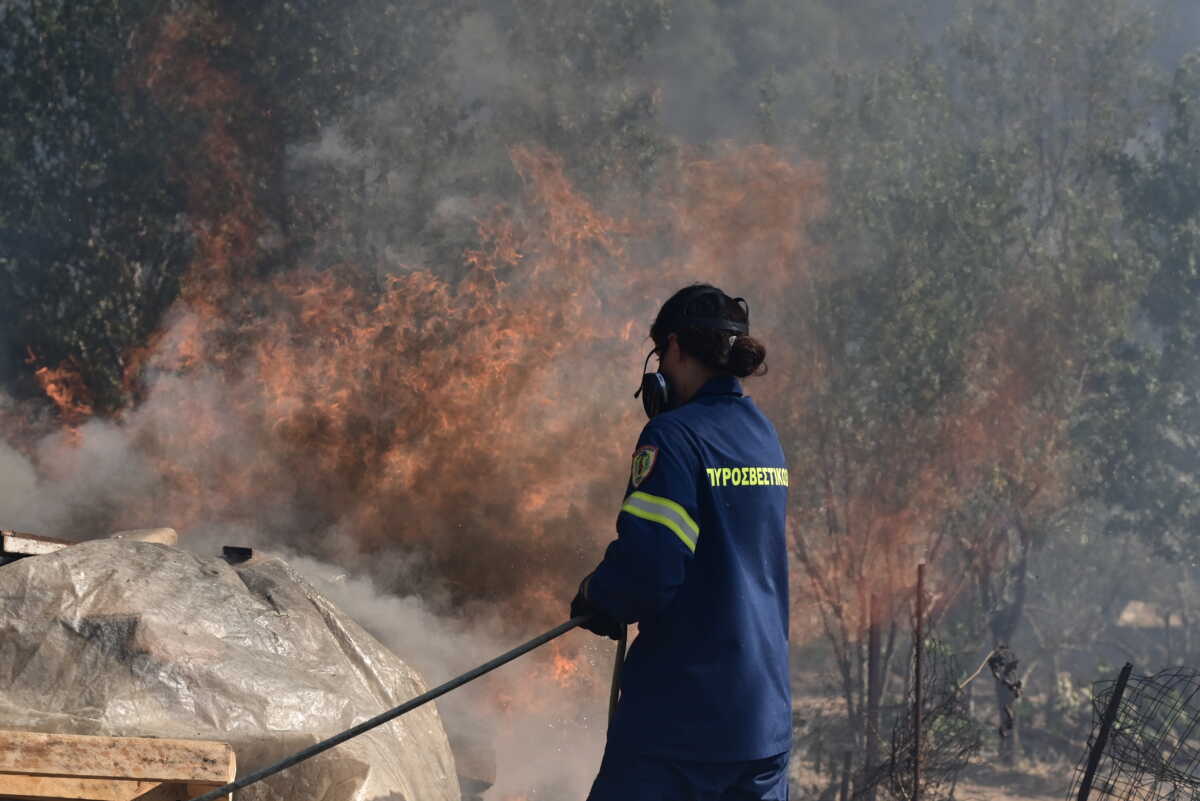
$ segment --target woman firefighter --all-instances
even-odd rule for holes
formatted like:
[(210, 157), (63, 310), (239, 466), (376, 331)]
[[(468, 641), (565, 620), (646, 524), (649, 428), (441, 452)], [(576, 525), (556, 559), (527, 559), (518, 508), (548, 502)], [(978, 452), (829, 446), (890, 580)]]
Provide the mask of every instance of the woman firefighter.
[(742, 389), (739, 379), (765, 371), (765, 347), (750, 336), (748, 304), (710, 285), (698, 284), (681, 289), (663, 305), (649, 332), (660, 369), (644, 376), (640, 392), (649, 420), (637, 442), (627, 492), (617, 520), (617, 534), (597, 568), (584, 579), (570, 609), (572, 616), (590, 615), (585, 628), (617, 639), (630, 622), (640, 629), (622, 670), (621, 693), (589, 801), (781, 801), (788, 796), (787, 765), (792, 738), (788, 658), (788, 581), (785, 530), (788, 476), (783, 452), (774, 427)]

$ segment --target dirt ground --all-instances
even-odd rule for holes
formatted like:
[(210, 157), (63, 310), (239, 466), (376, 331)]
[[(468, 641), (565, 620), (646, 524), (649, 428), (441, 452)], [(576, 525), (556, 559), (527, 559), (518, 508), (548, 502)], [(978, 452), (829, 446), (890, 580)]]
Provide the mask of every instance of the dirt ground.
[(1059, 801), (1065, 801), (1071, 786), (1075, 765), (1065, 763), (1028, 765), (1019, 770), (998, 770), (985, 766), (974, 766), (966, 771), (955, 792), (955, 798), (961, 801)]
[[(986, 745), (961, 772), (953, 792), (953, 801), (1067, 801), (1075, 775), (1076, 763), (1059, 757), (1049, 761), (1026, 758), (1020, 760), (1016, 769), (1008, 769), (997, 766), (994, 749)], [(828, 677), (816, 672), (798, 673), (793, 686), (793, 707), (798, 736), (802, 738), (812, 732), (812, 728), (839, 722), (844, 715), (844, 707), (834, 688), (829, 685)], [(829, 774), (813, 772), (806, 747), (799, 747), (791, 762), (792, 787), (800, 791), (793, 794), (804, 801), (836, 801), (836, 792), (831, 792)], [(946, 801), (946, 794), (944, 789), (934, 797)]]
[[(1028, 763), (1015, 770), (996, 769), (986, 764), (975, 764), (964, 770), (954, 790), (953, 797), (956, 801), (1067, 801), (1075, 768), (1074, 764), (1063, 763)], [(793, 786), (803, 788), (796, 796), (803, 801), (817, 800), (826, 789), (828, 778), (816, 776), (801, 760), (793, 760)]]

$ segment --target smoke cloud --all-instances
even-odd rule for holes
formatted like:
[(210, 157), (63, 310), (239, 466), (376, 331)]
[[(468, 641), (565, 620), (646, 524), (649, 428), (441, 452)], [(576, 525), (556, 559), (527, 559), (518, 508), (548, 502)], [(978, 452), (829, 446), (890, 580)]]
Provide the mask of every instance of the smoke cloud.
[[(610, 540), (640, 413), (633, 398), (649, 320), (669, 293), (692, 280), (711, 280), (752, 298), (757, 333), (770, 344), (786, 315), (764, 299), (793, 285), (804, 256), (803, 222), (820, 207), (820, 176), (765, 149), (737, 150), (687, 164), (649, 223), (608, 215), (573, 187), (560, 160), (545, 152), (517, 149), (511, 158), (526, 183), (520, 201), (479, 221), (478, 246), (467, 251), (454, 283), (422, 268), (391, 277), (379, 293), (366, 292), (328, 273), (293, 271), (281, 276), (214, 284), (207, 272), (184, 295), (144, 357), (138, 404), (111, 421), (94, 420), (44, 436), (24, 455), (7, 446), (0, 454), (15, 491), (0, 512), (42, 533), (80, 539), (128, 528), (171, 526), (182, 532), (182, 545), (208, 555), (231, 543), (279, 553), (435, 685), (565, 619), (574, 587)], [(612, 643), (576, 632), (440, 703), (451, 735), (473, 749), (496, 752), (497, 783), (489, 798), (536, 791), (546, 798), (583, 796), (598, 764), (605, 723)], [(788, 370), (789, 350), (779, 346), (771, 358), (786, 368), (757, 384), (767, 405), (800, 392)], [(747, 262), (759, 265), (754, 276), (739, 275)], [(640, 258), (648, 252), (657, 259), (653, 270)]]

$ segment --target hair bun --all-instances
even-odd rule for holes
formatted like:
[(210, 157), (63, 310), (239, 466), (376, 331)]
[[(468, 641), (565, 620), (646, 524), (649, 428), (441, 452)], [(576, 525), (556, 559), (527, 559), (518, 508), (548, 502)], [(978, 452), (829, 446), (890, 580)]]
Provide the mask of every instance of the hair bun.
[(766, 373), (765, 359), (766, 355), (766, 349), (758, 340), (746, 335), (736, 336), (731, 346), (728, 362), (728, 369), (735, 375), (740, 377)]

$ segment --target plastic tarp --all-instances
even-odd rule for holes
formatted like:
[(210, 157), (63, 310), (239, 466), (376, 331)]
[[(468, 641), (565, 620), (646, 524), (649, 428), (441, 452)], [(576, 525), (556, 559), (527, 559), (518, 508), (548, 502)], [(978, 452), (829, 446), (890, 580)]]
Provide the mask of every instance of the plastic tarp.
[[(63, 733), (207, 739), (232, 743), (241, 776), (392, 707), (428, 689), (417, 673), (318, 593), (282, 560), (261, 557), (235, 566), (216, 558), (203, 558), (171, 546), (124, 540), (94, 540), (0, 566), (0, 728)], [(429, 704), (235, 795), (242, 801), (459, 801), (459, 790), (449, 744), (434, 705)]]

